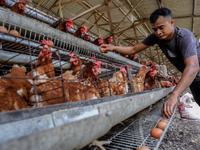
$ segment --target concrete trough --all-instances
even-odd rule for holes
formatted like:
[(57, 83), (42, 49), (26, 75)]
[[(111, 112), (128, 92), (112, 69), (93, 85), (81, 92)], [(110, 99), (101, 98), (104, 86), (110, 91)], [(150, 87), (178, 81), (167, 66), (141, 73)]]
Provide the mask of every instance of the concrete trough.
[[(111, 127), (133, 115), (144, 109), (154, 103), (171, 93), (174, 87), (171, 88), (157, 89), (152, 91), (142, 92), (135, 94), (128, 94), (123, 97), (113, 100), (108, 100), (113, 97), (104, 98), (104, 102), (80, 107), (76, 106), (72, 108), (68, 109), (57, 110), (45, 115), (39, 116), (17, 121), (10, 123), (8, 122), (0, 125), (0, 150), (19, 150), (23, 149), (36, 150), (34, 149), (41, 150), (55, 149), (64, 150), (79, 149), (83, 147), (94, 140), (99, 138), (111, 129)], [(87, 103), (94, 100), (90, 100), (88, 101), (83, 101), (82, 104)], [(45, 109), (48, 107), (54, 107), (52, 106), (47, 106)], [(54, 106), (59, 108), (58, 105)], [(60, 109), (62, 106), (60, 103)], [(33, 125), (30, 127), (31, 123)]]

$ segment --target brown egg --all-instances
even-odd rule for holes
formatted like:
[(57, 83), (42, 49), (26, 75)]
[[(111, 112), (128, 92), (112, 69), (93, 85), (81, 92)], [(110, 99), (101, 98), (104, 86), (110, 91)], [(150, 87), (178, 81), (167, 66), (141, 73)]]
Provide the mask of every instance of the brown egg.
[(168, 120), (164, 119), (159, 122), (163, 122), (168, 123)]
[(166, 129), (167, 123), (165, 122), (160, 121), (157, 125), (157, 128), (159, 128), (163, 130), (164, 132), (165, 127)]
[(163, 132), (164, 131), (159, 128), (153, 128), (151, 131), (151, 136), (157, 139), (159, 139), (161, 136)]
[(108, 51), (105, 51), (104, 48), (100, 48), (100, 51), (103, 53), (108, 53)]
[(0, 26), (0, 30), (1, 32), (5, 32), (8, 33), (8, 31), (6, 27)]
[(151, 150), (149, 148), (145, 147), (141, 147), (137, 149), (135, 150)]
[(20, 35), (18, 31), (14, 30), (10, 30), (9, 33), (15, 35), (15, 36), (19, 36)]

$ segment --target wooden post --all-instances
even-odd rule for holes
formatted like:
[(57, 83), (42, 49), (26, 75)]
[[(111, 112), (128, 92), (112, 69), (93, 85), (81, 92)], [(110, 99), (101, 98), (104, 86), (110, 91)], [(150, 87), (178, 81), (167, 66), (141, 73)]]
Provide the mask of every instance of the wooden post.
[(59, 0), (59, 14), (62, 19), (63, 17), (62, 7), (61, 4), (61, 0)]
[[(101, 37), (100, 29), (97, 27), (98, 37)], [(95, 13), (94, 15), (96, 24), (98, 25), (97, 21), (97, 17)]]

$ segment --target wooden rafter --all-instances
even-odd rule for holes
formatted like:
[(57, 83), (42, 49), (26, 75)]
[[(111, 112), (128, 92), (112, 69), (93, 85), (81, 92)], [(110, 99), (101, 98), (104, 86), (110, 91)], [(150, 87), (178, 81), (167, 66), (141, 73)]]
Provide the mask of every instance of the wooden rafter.
[(111, 33), (111, 36), (118, 28), (125, 20), (135, 9), (142, 1), (143, 0), (139, 0), (135, 6), (130, 10), (120, 22)]
[[(108, 0), (104, 0), (105, 5), (106, 7), (108, 19), (111, 32), (113, 32), (113, 28), (112, 19), (110, 12), (110, 10)], [(114, 45), (116, 45), (115, 36), (113, 36), (113, 41)]]
[(83, 12), (71, 18), (73, 20), (74, 20), (81, 17), (82, 16), (100, 7), (104, 6), (104, 3), (100, 3), (102, 4), (99, 4), (90, 8)]
[[(114, 34), (121, 34), (119, 36), (125, 32), (126, 31), (132, 28), (132, 25), (123, 30), (117, 32)], [(139, 26), (148, 21), (148, 19), (144, 19), (142, 20), (138, 23), (135, 24), (135, 27)]]
[[(104, 14), (103, 12), (102, 15), (96, 20), (95, 20), (94, 24), (98, 24), (96, 23), (101, 19)], [(88, 30), (88, 32), (92, 29), (94, 25), (92, 25)], [(95, 15), (95, 14), (94, 13), (94, 15)]]
[(55, 0), (54, 2), (48, 10), (50, 11), (56, 4), (58, 1), (59, 0)]
[[(92, 16), (94, 13), (90, 13), (92, 14), (85, 20), (89, 20)], [(85, 21), (79, 26), (80, 28), (85, 22)]]
[[(110, 11), (113, 10), (119, 9), (123, 7), (126, 7), (124, 6), (120, 6), (115, 8), (110, 9)], [(106, 10), (102, 11), (96, 12), (96, 14), (106, 12), (108, 10)]]
[[(71, 1), (62, 3), (61, 6), (65, 6), (68, 5), (79, 2), (86, 1), (84, 0), (73, 0)], [(56, 5), (51, 8), (54, 8), (59, 7), (59, 5)]]
[[(125, 11), (121, 8), (119, 10), (125, 15), (126, 15)], [(145, 34), (137, 27), (136, 27), (139, 32), (143, 35)], [(116, 5), (115, 6), (119, 7), (119, 6), (116, 2), (112, 2)], [(132, 24), (132, 21), (130, 17), (128, 17), (128, 19)], [(124, 34), (125, 34), (125, 33), (124, 32)]]
[(61, 5), (61, 0), (58, 1), (59, 5), (59, 14), (62, 19), (63, 17), (63, 13)]
[[(102, 19), (100, 18), (101, 16), (97, 19), (97, 16), (98, 15), (94, 14), (95, 21), (98, 26), (98, 19)], [(98, 37), (101, 37), (100, 29), (98, 28), (97, 27)]]
[(157, 1), (159, 8), (162, 8), (163, 6), (163, 1), (161, 0), (157, 0)]
[(36, 8), (36, 9), (39, 8), (37, 7), (40, 6), (44, 1), (45, 0), (41, 0), (38, 4), (38, 5)]

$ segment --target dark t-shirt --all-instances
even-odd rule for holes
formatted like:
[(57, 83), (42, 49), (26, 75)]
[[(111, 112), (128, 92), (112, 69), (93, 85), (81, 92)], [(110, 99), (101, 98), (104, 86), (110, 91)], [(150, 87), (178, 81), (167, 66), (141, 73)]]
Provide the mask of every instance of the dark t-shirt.
[[(157, 37), (156, 37), (155, 33), (150, 34), (144, 41), (142, 41), (143, 44), (149, 46), (153, 46), (154, 44), (158, 44), (161, 49), (166, 56), (170, 61), (179, 71), (183, 72), (183, 71), (185, 67), (184, 60), (189, 57), (195, 55), (199, 56), (198, 57), (199, 63), (200, 61), (200, 45), (199, 41), (195, 38), (192, 32), (188, 30), (183, 28), (179, 28), (175, 26), (174, 25), (175, 33), (173, 38), (168, 44), (165, 40), (161, 40)], [(200, 70), (197, 74), (197, 78), (200, 78)]]

